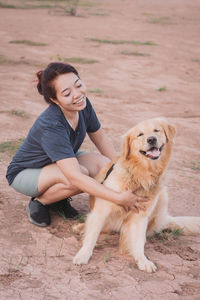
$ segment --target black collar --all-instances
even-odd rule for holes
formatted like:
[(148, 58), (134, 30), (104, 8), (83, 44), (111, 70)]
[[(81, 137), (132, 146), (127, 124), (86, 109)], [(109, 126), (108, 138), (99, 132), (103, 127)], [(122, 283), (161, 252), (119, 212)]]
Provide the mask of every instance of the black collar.
[(111, 165), (111, 166), (107, 172), (105, 177), (101, 183), (102, 185), (104, 182), (108, 177), (113, 170), (115, 164)]

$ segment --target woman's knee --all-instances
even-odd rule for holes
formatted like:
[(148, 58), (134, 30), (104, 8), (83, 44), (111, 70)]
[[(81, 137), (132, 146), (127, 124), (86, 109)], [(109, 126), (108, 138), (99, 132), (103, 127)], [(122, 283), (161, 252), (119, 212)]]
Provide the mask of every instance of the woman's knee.
[(80, 164), (81, 171), (84, 175), (88, 175), (89, 177), (89, 172), (87, 168), (85, 166), (81, 165)]
[(102, 155), (100, 155), (100, 157), (97, 163), (98, 165), (99, 170), (107, 165), (110, 161), (111, 160), (106, 157)]
[(80, 164), (85, 167), (88, 171), (88, 175), (92, 176), (90, 177), (95, 177), (98, 173), (110, 160), (106, 157), (100, 154), (94, 153), (88, 153), (84, 155), (81, 155), (78, 159)]

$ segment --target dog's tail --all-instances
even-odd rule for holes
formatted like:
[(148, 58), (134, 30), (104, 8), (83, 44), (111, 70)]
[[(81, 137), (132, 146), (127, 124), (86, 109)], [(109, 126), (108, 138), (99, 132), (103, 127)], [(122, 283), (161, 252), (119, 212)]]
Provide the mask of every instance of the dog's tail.
[(182, 230), (182, 233), (187, 235), (190, 234), (196, 234), (200, 233), (200, 217), (184, 216), (180, 216), (176, 217), (168, 216), (167, 224), (166, 228), (173, 230), (179, 229)]

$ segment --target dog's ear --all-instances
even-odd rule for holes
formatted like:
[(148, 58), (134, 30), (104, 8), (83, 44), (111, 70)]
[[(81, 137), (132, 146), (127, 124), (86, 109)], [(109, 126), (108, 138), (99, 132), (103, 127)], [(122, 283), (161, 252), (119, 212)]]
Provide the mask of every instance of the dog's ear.
[(130, 136), (129, 134), (125, 136), (123, 142), (123, 151), (122, 153), (125, 160), (129, 158), (130, 152), (130, 139), (131, 141)]
[(168, 141), (172, 142), (173, 143), (174, 138), (176, 134), (176, 129), (174, 125), (169, 124), (165, 118), (160, 118), (159, 120), (162, 127), (165, 133), (167, 140)]

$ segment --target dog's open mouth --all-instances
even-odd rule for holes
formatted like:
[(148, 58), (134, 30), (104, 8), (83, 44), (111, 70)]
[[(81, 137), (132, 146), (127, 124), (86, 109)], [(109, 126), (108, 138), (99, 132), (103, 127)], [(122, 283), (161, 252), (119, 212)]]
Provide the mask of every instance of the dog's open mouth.
[(155, 147), (155, 146), (150, 148), (150, 149), (146, 151), (140, 150), (140, 153), (149, 158), (153, 160), (159, 159), (159, 158), (161, 154), (161, 152), (164, 146), (164, 144), (159, 148)]

